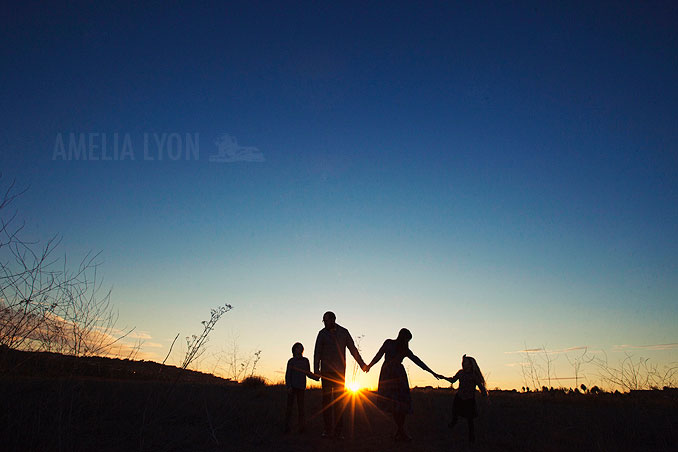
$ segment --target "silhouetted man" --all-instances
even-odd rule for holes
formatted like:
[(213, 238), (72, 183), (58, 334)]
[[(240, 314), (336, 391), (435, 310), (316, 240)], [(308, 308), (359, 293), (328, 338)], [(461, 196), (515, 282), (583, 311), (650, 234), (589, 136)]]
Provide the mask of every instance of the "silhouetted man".
[(341, 432), (343, 425), (343, 412), (346, 404), (338, 399), (343, 396), (345, 389), (346, 349), (347, 347), (363, 371), (366, 366), (356, 347), (352, 338), (347, 329), (335, 323), (336, 317), (334, 313), (328, 311), (322, 316), (325, 327), (318, 333), (314, 353), (314, 372), (322, 377), (322, 399), (324, 426), (323, 437), (328, 437), (333, 433), (336, 437), (341, 438)]

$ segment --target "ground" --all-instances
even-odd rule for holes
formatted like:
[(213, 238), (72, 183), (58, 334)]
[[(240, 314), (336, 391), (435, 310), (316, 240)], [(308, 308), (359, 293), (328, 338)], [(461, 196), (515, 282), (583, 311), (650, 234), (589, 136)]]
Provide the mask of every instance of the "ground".
[(369, 403), (376, 395), (367, 392), (356, 398), (346, 398), (356, 407), (352, 416), (350, 402), (344, 441), (321, 438), (320, 390), (307, 390), (306, 404), (308, 421), (306, 433), (283, 433), (286, 392), (283, 386), (249, 386), (206, 377), (203, 382), (193, 374), (193, 381), (183, 381), (179, 372), (163, 380), (152, 379), (150, 373), (141, 378), (106, 378), (84, 375), (80, 372), (59, 376), (5, 371), (0, 377), (0, 434), (3, 450), (12, 451), (391, 451), (572, 451), (675, 450), (678, 443), (678, 396), (674, 389), (618, 394), (519, 393), (493, 390), (488, 399), (479, 399), (480, 413), (477, 423), (477, 440), (475, 444), (468, 443), (466, 425), (462, 419), (453, 431), (448, 428), (453, 394), (450, 389), (416, 389), (412, 391), (414, 411), (406, 424), (413, 441), (405, 444), (392, 441), (393, 427), (391, 419)]

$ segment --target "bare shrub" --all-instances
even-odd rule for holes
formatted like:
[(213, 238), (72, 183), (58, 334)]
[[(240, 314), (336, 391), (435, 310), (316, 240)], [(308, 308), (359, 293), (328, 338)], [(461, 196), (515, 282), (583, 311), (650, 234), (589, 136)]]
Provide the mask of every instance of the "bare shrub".
[[(360, 370), (361, 370), (357, 362), (355, 360), (352, 367), (351, 376), (351, 382), (356, 382)], [(362, 351), (360, 345), (365, 336), (364, 334), (357, 336), (354, 341), (355, 346), (359, 353)]]
[(665, 387), (676, 387), (678, 383), (678, 363), (671, 363), (660, 368), (657, 364), (651, 362), (649, 358), (639, 357), (636, 361), (631, 354), (626, 353), (624, 358), (617, 366), (609, 364), (606, 353), (592, 361), (597, 368), (599, 377), (609, 386), (615, 388), (620, 388), (624, 391), (639, 390), (645, 390)]
[(543, 347), (536, 349), (529, 349), (525, 348), (523, 355), (525, 361), (521, 365), (521, 370), (525, 387), (530, 387), (537, 388), (546, 386), (546, 382), (550, 388), (552, 380), (556, 379), (553, 367), (554, 359), (550, 353)]
[(181, 367), (185, 369), (205, 352), (205, 346), (208, 340), (210, 334), (221, 317), (226, 313), (232, 309), (232, 305), (227, 304), (210, 310), (210, 320), (202, 321), (203, 331), (198, 335), (193, 335), (190, 337), (186, 337), (187, 346), (187, 350), (182, 363)]
[(100, 265), (99, 254), (88, 253), (73, 271), (69, 267), (66, 257), (61, 258), (54, 255), (61, 240), (54, 235), (42, 245), (23, 239), (21, 233), (25, 225), (17, 221), (17, 211), (12, 209), (14, 200), (24, 192), (17, 192), (12, 182), (0, 200), (0, 344), (10, 348), (31, 351), (51, 351), (79, 356), (103, 354), (113, 354), (115, 345), (133, 330), (121, 331), (114, 328), (118, 318), (110, 303), (110, 290), (101, 292), (102, 282), (98, 270)]
[(240, 350), (238, 339), (235, 338), (229, 343), (227, 348), (223, 348), (218, 352), (213, 354), (214, 362), (212, 370), (213, 375), (214, 373), (234, 381), (240, 381), (250, 376), (254, 376), (257, 366), (261, 358), (262, 350), (257, 350), (249, 354), (243, 355)]
[[(616, 365), (609, 362), (606, 352), (591, 355), (586, 347), (582, 349), (573, 356), (568, 355), (575, 349), (569, 349), (557, 351), (549, 351), (543, 348), (526, 349), (523, 351), (524, 361), (521, 366), (525, 391), (529, 392), (529, 387), (536, 388), (552, 388), (551, 381), (574, 380), (574, 393), (588, 393), (587, 386), (582, 381), (593, 384), (594, 379), (598, 393), (605, 389), (611, 391), (619, 389), (624, 392), (635, 390), (645, 390), (665, 387), (676, 387), (678, 383), (678, 363), (672, 362), (661, 367), (647, 358), (635, 358), (627, 353)], [(556, 376), (553, 364), (555, 360), (552, 354), (563, 353), (574, 372), (574, 377), (560, 378)], [(588, 369), (588, 376), (584, 371)]]
[(572, 357), (566, 352), (565, 356), (572, 369), (574, 373), (574, 383), (575, 387), (579, 385), (579, 380), (583, 378), (582, 373), (582, 366), (591, 363), (594, 357), (588, 355), (588, 347), (585, 347), (581, 352), (581, 354), (576, 354)]

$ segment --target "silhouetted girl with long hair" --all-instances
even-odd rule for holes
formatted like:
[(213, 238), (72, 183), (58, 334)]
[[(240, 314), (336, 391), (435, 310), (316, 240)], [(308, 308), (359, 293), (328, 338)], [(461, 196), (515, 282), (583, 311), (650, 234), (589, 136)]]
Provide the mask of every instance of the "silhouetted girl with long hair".
[(385, 355), (385, 361), (380, 372), (378, 388), (378, 406), (383, 410), (392, 414), (397, 428), (394, 439), (398, 441), (407, 441), (411, 439), (407, 434), (404, 427), (406, 415), (412, 413), (410, 389), (406, 371), (402, 363), (403, 359), (407, 357), (424, 370), (432, 374), (438, 379), (442, 376), (434, 372), (409, 349), (409, 342), (413, 336), (408, 329), (402, 328), (396, 339), (387, 339), (373, 359), (365, 368), (366, 372)]
[(477, 415), (477, 411), (475, 398), (476, 386), (478, 387), (483, 395), (487, 397), (487, 393), (485, 380), (474, 358), (463, 354), (462, 361), (462, 369), (457, 372), (453, 378), (442, 377), (451, 383), (459, 382), (459, 386), (453, 402), (453, 418), (448, 427), (452, 428), (455, 426), (460, 416), (467, 419), (469, 434), (469, 441), (475, 442), (474, 419)]

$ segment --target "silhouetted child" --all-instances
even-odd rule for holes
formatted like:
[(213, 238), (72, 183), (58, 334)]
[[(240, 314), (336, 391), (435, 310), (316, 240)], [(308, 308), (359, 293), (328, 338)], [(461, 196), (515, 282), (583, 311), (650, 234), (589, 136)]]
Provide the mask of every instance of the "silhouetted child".
[(474, 422), (474, 418), (477, 417), (477, 411), (475, 397), (475, 388), (478, 387), (483, 395), (487, 397), (487, 392), (484, 378), (479, 368), (475, 359), (469, 356), (463, 355), (462, 360), (462, 369), (457, 372), (453, 378), (445, 377), (443, 378), (451, 383), (459, 381), (459, 386), (453, 402), (453, 418), (449, 425), (450, 429), (455, 426), (460, 416), (467, 419), (469, 434), (469, 441), (475, 442)]
[(292, 346), (292, 351), (293, 357), (288, 360), (285, 377), (285, 381), (288, 393), (285, 426), (285, 432), (289, 432), (292, 412), (295, 399), (296, 399), (298, 409), (299, 429), (302, 433), (305, 429), (304, 396), (306, 385), (306, 378), (307, 376), (317, 381), (319, 377), (310, 372), (310, 365), (308, 359), (303, 356), (304, 346), (298, 342)]

